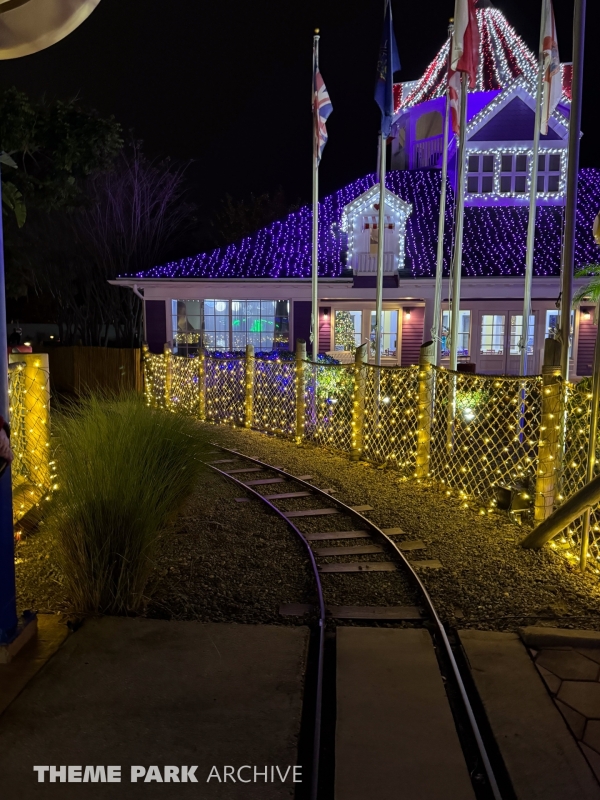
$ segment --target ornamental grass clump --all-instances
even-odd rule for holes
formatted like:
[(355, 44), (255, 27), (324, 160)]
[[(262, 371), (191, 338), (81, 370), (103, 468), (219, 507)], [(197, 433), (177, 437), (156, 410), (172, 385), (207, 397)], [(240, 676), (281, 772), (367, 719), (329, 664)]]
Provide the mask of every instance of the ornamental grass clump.
[(167, 522), (178, 510), (196, 483), (203, 466), (200, 459), (207, 442), (198, 425), (190, 418), (147, 407), (137, 395), (118, 399), (90, 395), (60, 415), (53, 428), (57, 438), (57, 460), (59, 487), (50, 524), (65, 585), (74, 609), (81, 612), (119, 614), (140, 611), (144, 602), (144, 592), (154, 565), (159, 540)]

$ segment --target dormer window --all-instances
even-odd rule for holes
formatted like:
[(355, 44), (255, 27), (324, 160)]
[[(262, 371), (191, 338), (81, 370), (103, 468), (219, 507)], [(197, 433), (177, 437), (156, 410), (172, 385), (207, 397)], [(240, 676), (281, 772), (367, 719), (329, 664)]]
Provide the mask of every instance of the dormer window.
[(540, 192), (552, 193), (560, 191), (561, 163), (561, 156), (557, 153), (552, 154), (540, 154), (538, 158), (538, 172), (537, 191)]
[(527, 164), (528, 158), (526, 153), (511, 155), (502, 154), (501, 159), (500, 188), (500, 194), (525, 194), (527, 190)]
[(469, 194), (491, 194), (494, 190), (494, 155), (469, 155), (468, 163), (467, 190)]
[[(525, 148), (521, 148), (508, 152), (499, 148), (467, 154), (467, 168), (466, 183), (467, 199), (472, 201), (476, 198), (492, 200), (509, 197), (518, 200), (527, 200), (530, 189), (530, 177), (532, 161), (532, 153)], [(557, 199), (565, 193), (564, 178), (566, 171), (566, 149), (558, 152), (540, 151), (538, 158), (538, 170), (537, 193), (547, 198)]]

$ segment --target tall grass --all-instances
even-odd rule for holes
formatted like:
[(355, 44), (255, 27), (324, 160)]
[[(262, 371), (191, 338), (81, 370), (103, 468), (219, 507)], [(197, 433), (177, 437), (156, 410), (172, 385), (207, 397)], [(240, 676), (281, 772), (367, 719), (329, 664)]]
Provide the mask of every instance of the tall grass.
[(91, 394), (59, 415), (54, 427), (57, 438), (58, 489), (54, 511), (49, 521), (68, 593), (74, 608), (81, 611), (120, 614), (140, 609), (154, 561), (161, 532), (195, 485), (202, 467), (199, 456), (206, 443), (199, 427), (190, 418), (148, 408), (137, 395), (116, 399)]

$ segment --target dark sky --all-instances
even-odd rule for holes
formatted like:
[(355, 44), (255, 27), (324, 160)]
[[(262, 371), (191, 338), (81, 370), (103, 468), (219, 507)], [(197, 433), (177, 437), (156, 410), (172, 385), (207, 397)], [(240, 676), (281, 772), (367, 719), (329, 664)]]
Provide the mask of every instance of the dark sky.
[[(328, 123), (329, 139), (321, 166), (321, 192), (327, 193), (375, 168), (379, 112), (373, 100), (374, 77), (383, 10), (383, 0), (212, 0), (103, 0), (88, 20), (67, 39), (43, 52), (0, 64), (0, 85), (13, 85), (32, 94), (63, 98), (78, 95), (83, 103), (117, 119), (146, 143), (147, 152), (195, 161), (190, 177), (197, 196), (216, 202), (226, 191), (238, 197), (282, 186), (289, 200), (310, 199), (311, 171), (311, 125), (310, 94), (313, 27), (321, 28), (321, 68), (334, 108)], [(417, 79), (443, 43), (454, 0), (392, 0), (396, 35), (403, 69), (396, 80)], [(586, 81), (584, 91), (582, 165), (600, 166), (598, 123), (598, 64), (592, 37), (600, 28), (600, 2), (588, 0)], [(497, 5), (533, 50), (537, 49), (540, 0), (503, 0)], [(571, 59), (573, 0), (554, 0), (561, 61)]]

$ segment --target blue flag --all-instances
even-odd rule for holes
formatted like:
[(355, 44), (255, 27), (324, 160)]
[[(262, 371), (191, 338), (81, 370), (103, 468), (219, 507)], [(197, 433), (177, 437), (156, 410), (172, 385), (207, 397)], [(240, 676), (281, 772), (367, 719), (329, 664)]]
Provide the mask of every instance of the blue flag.
[(387, 1), (377, 69), (377, 77), (375, 93), (375, 100), (382, 111), (381, 131), (385, 138), (389, 136), (394, 112), (393, 83), (393, 76), (395, 72), (401, 69), (400, 61), (393, 29), (391, 5), (391, 0)]

